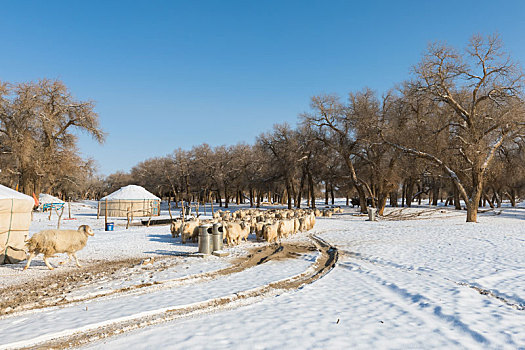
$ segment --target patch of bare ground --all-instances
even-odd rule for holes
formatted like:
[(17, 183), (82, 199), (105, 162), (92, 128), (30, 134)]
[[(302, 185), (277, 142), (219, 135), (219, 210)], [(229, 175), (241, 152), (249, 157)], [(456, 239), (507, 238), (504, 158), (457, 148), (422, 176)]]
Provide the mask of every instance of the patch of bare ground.
[(61, 305), (65, 303), (65, 296), (76, 289), (90, 284), (102, 279), (112, 278), (117, 272), (128, 269), (141, 263), (141, 259), (123, 259), (125, 260), (96, 262), (77, 269), (70, 269), (62, 271), (56, 271), (48, 276), (35, 279), (18, 284), (0, 288), (0, 316), (23, 310), (27, 310), (50, 306)]
[(458, 212), (446, 209), (438, 208), (425, 209), (411, 208), (406, 207), (406, 208), (393, 209), (387, 213), (382, 216), (378, 217), (380, 220), (391, 221), (414, 220), (422, 220), (434, 218), (444, 218), (455, 217), (459, 215), (465, 215), (460, 211)]
[(63, 349), (81, 346), (90, 343), (138, 329), (155, 325), (186, 317), (236, 308), (255, 303), (265, 298), (278, 295), (284, 292), (296, 290), (321, 278), (334, 268), (338, 258), (338, 250), (316, 237), (312, 237), (314, 245), (277, 244), (253, 249), (245, 259), (241, 259), (232, 267), (209, 273), (219, 276), (240, 271), (247, 268), (273, 260), (293, 258), (302, 253), (313, 250), (318, 250), (320, 254), (310, 268), (301, 274), (265, 285), (233, 294), (228, 296), (211, 299), (188, 306), (183, 306), (165, 309), (146, 316), (131, 317), (123, 321), (118, 321), (102, 326), (95, 326), (91, 329), (23, 347), (28, 349), (41, 348)]

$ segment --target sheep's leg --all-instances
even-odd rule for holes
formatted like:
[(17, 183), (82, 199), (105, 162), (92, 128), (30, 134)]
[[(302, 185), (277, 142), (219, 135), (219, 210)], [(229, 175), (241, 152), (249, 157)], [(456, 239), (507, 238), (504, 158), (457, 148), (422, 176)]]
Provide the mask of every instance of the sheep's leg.
[(61, 265), (67, 263), (65, 262), (70, 262), (71, 260), (71, 254), (69, 253), (67, 253), (68, 257), (66, 261), (62, 261), (58, 263)]
[(44, 256), (43, 261), (44, 259), (44, 262), (49, 269), (52, 270), (55, 268), (53, 267), (52, 267), (48, 261), (48, 256)]
[(33, 259), (35, 255), (32, 251), (29, 255), (26, 265), (23, 270), (27, 270), (30, 265), (32, 259)]
[(77, 267), (80, 267), (78, 268), (82, 267), (78, 261), (78, 259), (76, 255), (76, 253), (72, 253), (73, 256), (75, 260)]

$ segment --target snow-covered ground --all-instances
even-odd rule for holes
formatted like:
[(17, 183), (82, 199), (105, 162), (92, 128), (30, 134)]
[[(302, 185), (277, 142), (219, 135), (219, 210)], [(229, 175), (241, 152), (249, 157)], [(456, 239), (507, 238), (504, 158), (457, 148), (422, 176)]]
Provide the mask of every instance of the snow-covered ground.
[[(294, 236), (288, 240), (296, 245), (311, 242), (310, 233), (338, 248), (339, 258), (334, 268), (323, 277), (298, 289), (263, 295), (254, 302), (210, 310), (135, 330), (88, 344), (88, 348), (135, 349), (174, 348), (210, 349), (327, 348), (494, 348), (525, 349), (525, 207), (519, 206), (480, 214), (478, 223), (465, 223), (465, 213), (443, 208), (388, 209), (387, 219), (371, 223), (350, 208), (332, 218), (318, 218), (314, 230)], [(310, 269), (319, 255), (313, 250), (294, 259), (276, 260), (212, 278), (185, 278), (232, 266), (233, 258), (242, 256), (252, 246), (264, 247), (262, 243), (249, 242), (228, 250), (229, 258), (174, 256), (181, 253), (196, 251), (196, 244), (181, 245), (179, 239), (172, 239), (167, 226), (125, 228), (123, 220), (117, 221), (116, 232), (103, 232), (103, 219), (97, 220), (92, 205), (73, 204), (72, 213), (77, 220), (64, 221), (63, 227), (74, 227), (86, 223), (95, 228), (95, 235), (78, 255), (81, 262), (92, 263), (129, 257), (175, 259), (178, 263), (157, 271), (138, 266), (130, 270), (128, 278), (90, 284), (74, 292), (71, 298), (124, 287), (146, 281), (160, 283), (140, 292), (88, 300), (63, 306), (24, 312), (0, 318), (0, 348), (30, 345), (57, 335), (68, 335), (121, 320), (188, 306), (240, 293), (300, 274)], [(73, 264), (49, 272), (39, 256), (26, 273), (21, 271), (23, 264), (0, 267), (0, 278), (10, 284), (21, 282), (69, 269), (74, 272)], [(49, 222), (44, 214), (36, 214), (31, 232), (56, 225), (56, 217)]]

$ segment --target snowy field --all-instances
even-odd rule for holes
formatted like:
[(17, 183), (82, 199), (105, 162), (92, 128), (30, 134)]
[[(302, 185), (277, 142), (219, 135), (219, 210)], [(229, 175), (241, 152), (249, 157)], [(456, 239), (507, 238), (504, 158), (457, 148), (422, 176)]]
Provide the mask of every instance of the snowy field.
[[(171, 348), (212, 349), (270, 349), (423, 348), (494, 348), (525, 349), (525, 207), (497, 209), (480, 214), (478, 224), (465, 223), (465, 213), (441, 207), (435, 208), (387, 209), (385, 218), (371, 223), (350, 208), (331, 218), (318, 218), (314, 229), (307, 233), (300, 233), (284, 241), (289, 246), (320, 245), (313, 241), (318, 238), (338, 249), (338, 261), (318, 279), (312, 279), (295, 289), (281, 287), (299, 276), (314, 275), (323, 251), (307, 250), (260, 264), (238, 265), (253, 247), (264, 249), (267, 244), (250, 241), (226, 250), (230, 256), (197, 258), (187, 254), (197, 251), (196, 244), (180, 245), (180, 239), (171, 238), (168, 226), (133, 226), (126, 231), (124, 220), (116, 220), (116, 231), (105, 233), (103, 218), (97, 220), (93, 203), (73, 203), (71, 220), (63, 221), (62, 228), (75, 228), (82, 223), (94, 227), (95, 234), (78, 256), (85, 269), (124, 260), (128, 264), (112, 273), (77, 286), (63, 295), (63, 304), (12, 312), (0, 317), (0, 349), (30, 347), (48, 342), (55, 338), (82, 339), (79, 335), (86, 334), (93, 340), (70, 344), (95, 349), (148, 349)], [(0, 276), (4, 286), (14, 287), (53, 277), (59, 279), (64, 273), (75, 274), (78, 270), (72, 262), (49, 272), (40, 256), (35, 258), (29, 270), (22, 273), (23, 264), (0, 266)], [(46, 214), (36, 213), (30, 232), (56, 227), (56, 215), (49, 221)], [(55, 267), (64, 257), (49, 259)], [(156, 259), (153, 264), (140, 264), (150, 258)]]

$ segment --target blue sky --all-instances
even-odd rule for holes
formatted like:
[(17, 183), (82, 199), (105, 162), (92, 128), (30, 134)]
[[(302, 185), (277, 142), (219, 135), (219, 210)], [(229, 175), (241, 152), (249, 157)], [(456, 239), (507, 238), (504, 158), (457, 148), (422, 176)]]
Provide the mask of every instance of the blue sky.
[(127, 171), (135, 164), (150, 157), (166, 155), (178, 147), (189, 148), (204, 142), (215, 145), (243, 142), (252, 143), (257, 135), (270, 129), (273, 124), (285, 122), (295, 125), (298, 114), (308, 110), (310, 96), (321, 93), (336, 93), (342, 95), (369, 87), (381, 93), (409, 77), (411, 66), (417, 63), (429, 42), (439, 39), (462, 49), (473, 33), (499, 33), (512, 57), (525, 65), (525, 1), (513, 1), (222, 1), (2, 1), (0, 11), (0, 35), (2, 47), (0, 58), (0, 80), (11, 82), (35, 81), (41, 78), (61, 79), (78, 99), (95, 101), (103, 129), (109, 134), (103, 147), (86, 136), (80, 136), (80, 150), (97, 161), (100, 173), (107, 174), (119, 170)]

